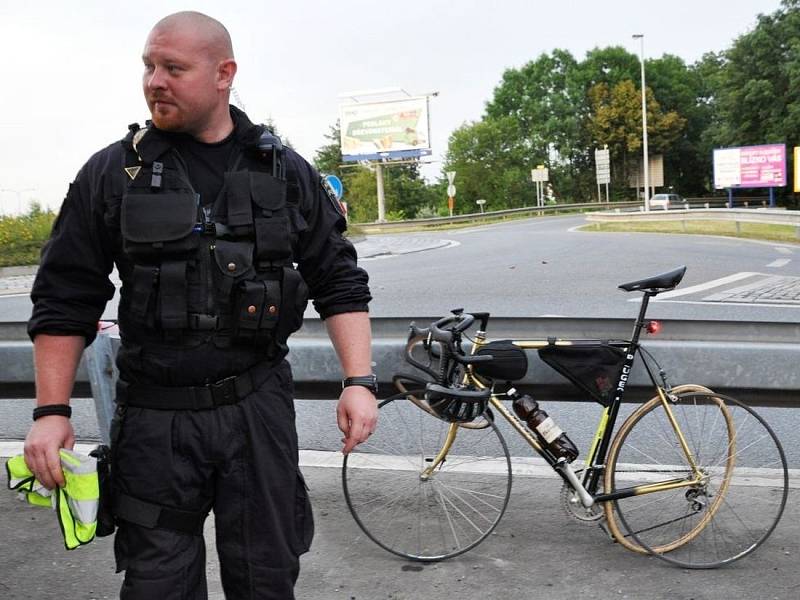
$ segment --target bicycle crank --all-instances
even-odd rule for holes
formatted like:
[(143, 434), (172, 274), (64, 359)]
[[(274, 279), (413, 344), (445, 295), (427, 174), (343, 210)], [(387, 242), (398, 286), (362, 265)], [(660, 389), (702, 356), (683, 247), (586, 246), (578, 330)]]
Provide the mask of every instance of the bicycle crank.
[(566, 513), (577, 520), (584, 523), (594, 523), (604, 517), (604, 510), (601, 504), (597, 503), (588, 508), (584, 507), (577, 493), (567, 484), (563, 482), (561, 490), (562, 505)]

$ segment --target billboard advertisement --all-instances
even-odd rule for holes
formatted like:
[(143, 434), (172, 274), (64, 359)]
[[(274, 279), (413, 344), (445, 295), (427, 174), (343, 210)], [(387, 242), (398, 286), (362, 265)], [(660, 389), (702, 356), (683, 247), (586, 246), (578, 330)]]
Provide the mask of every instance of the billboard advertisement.
[(431, 154), (428, 106), (428, 98), (424, 96), (382, 102), (353, 104), (340, 106), (341, 146), (342, 157), (344, 161), (412, 158)]
[(715, 189), (732, 188), (780, 187), (786, 186), (786, 144), (771, 144), (754, 146), (714, 149), (713, 154), (714, 176), (714, 185)]

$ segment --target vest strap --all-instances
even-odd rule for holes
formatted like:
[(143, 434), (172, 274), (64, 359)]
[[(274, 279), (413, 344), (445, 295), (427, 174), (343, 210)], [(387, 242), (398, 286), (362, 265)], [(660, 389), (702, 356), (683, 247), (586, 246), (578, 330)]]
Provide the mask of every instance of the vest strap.
[(189, 511), (172, 508), (142, 500), (130, 495), (116, 491), (114, 505), (114, 514), (118, 518), (149, 529), (170, 529), (193, 535), (202, 535), (204, 521), (209, 511)]
[(187, 328), (188, 324), (186, 280), (186, 261), (164, 261), (161, 266), (159, 292), (160, 298), (160, 320), (162, 328), (170, 330)]
[(152, 297), (159, 277), (159, 268), (154, 266), (134, 265), (132, 276), (132, 291), (130, 311), (132, 316), (138, 321), (144, 322), (147, 316)]

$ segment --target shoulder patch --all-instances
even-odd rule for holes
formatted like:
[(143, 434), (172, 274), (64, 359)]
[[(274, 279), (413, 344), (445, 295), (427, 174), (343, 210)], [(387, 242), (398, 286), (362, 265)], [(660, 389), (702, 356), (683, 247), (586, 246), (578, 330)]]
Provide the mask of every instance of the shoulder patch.
[(336, 197), (336, 195), (332, 187), (324, 177), (320, 177), (320, 185), (331, 203), (338, 214), (342, 216), (342, 217), (346, 217), (345, 212), (340, 201)]

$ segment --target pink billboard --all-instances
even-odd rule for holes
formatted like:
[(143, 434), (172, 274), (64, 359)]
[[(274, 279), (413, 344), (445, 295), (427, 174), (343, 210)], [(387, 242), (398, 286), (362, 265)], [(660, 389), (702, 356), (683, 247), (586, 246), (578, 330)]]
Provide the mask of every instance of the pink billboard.
[(718, 149), (714, 149), (714, 184), (717, 189), (737, 187), (751, 188), (762, 187), (782, 187), (786, 185), (786, 149), (785, 144), (764, 145)]

